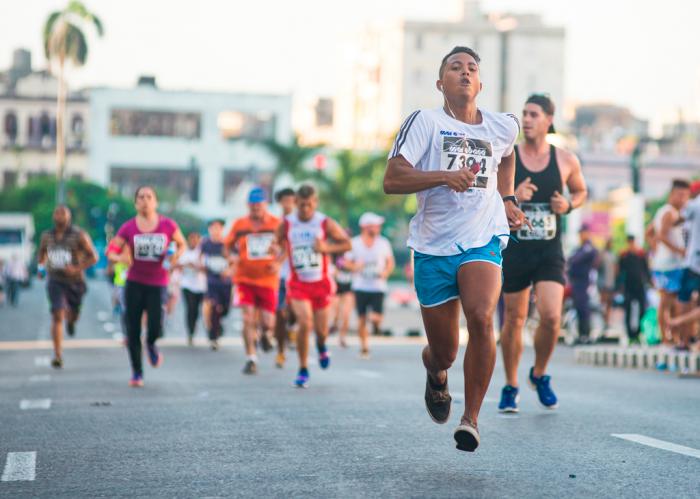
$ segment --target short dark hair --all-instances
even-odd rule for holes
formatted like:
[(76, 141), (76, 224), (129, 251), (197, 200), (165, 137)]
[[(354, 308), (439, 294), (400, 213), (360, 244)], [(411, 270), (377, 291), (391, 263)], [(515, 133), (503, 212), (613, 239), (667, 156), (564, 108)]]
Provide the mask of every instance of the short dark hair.
[(684, 179), (673, 179), (671, 189), (690, 189), (690, 182)]
[(635, 235), (631, 234), (628, 234), (626, 237), (627, 242), (634, 242), (636, 238), (635, 239)]
[(209, 221), (207, 225), (209, 227), (215, 224), (220, 224), (222, 227), (225, 226), (225, 221), (222, 219), (218, 218), (214, 218)]
[(154, 187), (150, 185), (140, 185), (136, 190), (134, 196), (134, 201), (136, 201), (141, 190), (146, 189), (150, 189), (153, 193), (157, 201), (158, 198), (157, 193)]
[(285, 197), (291, 196), (295, 196), (295, 193), (293, 189), (289, 188), (284, 188), (280, 190), (278, 190), (275, 194), (275, 202), (279, 202)]
[(297, 189), (296, 196), (301, 199), (306, 200), (316, 195), (316, 189), (312, 185), (308, 184), (303, 184)]
[(455, 46), (449, 53), (443, 57), (439, 70), (439, 77), (442, 78), (445, 67), (449, 58), (453, 55), (460, 53), (465, 53), (473, 57), (477, 64), (481, 63), (480, 62), (480, 58), (478, 54), (472, 49), (468, 47), (462, 46)]

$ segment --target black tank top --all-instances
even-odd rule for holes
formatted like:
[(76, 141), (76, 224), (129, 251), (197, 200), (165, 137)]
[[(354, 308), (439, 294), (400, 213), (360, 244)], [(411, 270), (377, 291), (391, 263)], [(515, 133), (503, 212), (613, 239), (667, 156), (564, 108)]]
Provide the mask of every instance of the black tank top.
[(561, 224), (560, 215), (553, 213), (550, 206), (550, 199), (556, 191), (563, 194), (563, 185), (556, 157), (556, 148), (550, 144), (550, 158), (546, 167), (540, 172), (530, 171), (523, 163), (519, 152), (519, 148), (515, 146), (516, 160), (515, 183), (516, 187), (528, 177), (538, 189), (530, 201), (521, 203), (521, 207), (533, 226), (533, 231), (523, 229), (516, 231), (515, 235), (519, 242), (511, 245), (516, 248), (531, 250), (535, 248), (548, 247), (561, 244)]

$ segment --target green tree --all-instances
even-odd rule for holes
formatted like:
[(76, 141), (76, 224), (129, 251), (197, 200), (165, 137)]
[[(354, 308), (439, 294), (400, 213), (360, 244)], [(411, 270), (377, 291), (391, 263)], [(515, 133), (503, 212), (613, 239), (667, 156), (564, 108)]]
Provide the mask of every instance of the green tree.
[[(68, 180), (66, 184), (65, 203), (71, 210), (74, 223), (87, 231), (98, 245), (106, 243), (106, 239), (112, 236), (122, 223), (135, 215), (133, 199), (122, 196), (117, 192), (92, 183), (76, 180)], [(23, 187), (8, 189), (0, 192), (0, 211), (32, 212), (36, 229), (36, 244), (42, 231), (49, 229), (53, 225), (52, 214), (55, 206), (54, 197), (56, 190), (56, 180), (50, 176), (33, 180)], [(177, 211), (162, 211), (168, 216), (176, 220), (184, 232), (194, 231), (201, 232), (206, 227), (202, 220), (195, 216)]]
[(71, 0), (63, 10), (52, 12), (45, 21), (43, 32), (43, 42), (45, 54), (50, 66), (54, 62), (58, 67), (57, 75), (58, 84), (56, 130), (56, 156), (58, 185), (57, 198), (59, 203), (64, 202), (65, 190), (64, 178), (65, 166), (65, 132), (64, 128), (67, 91), (65, 76), (66, 63), (70, 62), (76, 67), (82, 66), (86, 63), (88, 52), (88, 42), (82, 29), (87, 25), (93, 25), (98, 35), (102, 36), (104, 31), (102, 22), (79, 1)]
[(275, 176), (284, 173), (291, 175), (295, 181), (301, 179), (307, 173), (304, 167), (305, 162), (320, 150), (321, 145), (313, 146), (304, 146), (300, 144), (298, 136), (295, 134), (291, 141), (287, 144), (280, 143), (273, 139), (268, 139), (257, 142), (273, 155), (276, 161), (275, 170)]

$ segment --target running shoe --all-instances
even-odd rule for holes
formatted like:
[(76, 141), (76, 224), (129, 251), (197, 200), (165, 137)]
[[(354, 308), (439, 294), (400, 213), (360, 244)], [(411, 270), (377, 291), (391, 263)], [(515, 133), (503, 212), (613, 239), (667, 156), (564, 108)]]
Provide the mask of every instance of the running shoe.
[(339, 342), (340, 347), (345, 348), (349, 347), (345, 339), (340, 337)]
[(278, 352), (275, 359), (275, 364), (277, 368), (283, 368), (286, 360), (285, 354), (281, 352)]
[(498, 408), (499, 412), (504, 413), (519, 413), (518, 405), (520, 397), (518, 388), (510, 385), (505, 385), (502, 390), (501, 397)]
[(273, 349), (273, 345), (267, 333), (263, 332), (261, 335), (260, 341), (260, 345), (262, 349), (264, 352), (268, 352), (272, 350)]
[(217, 339), (211, 341), (211, 345), (210, 346), (212, 351), (218, 351), (219, 349), (219, 343)]
[(51, 366), (56, 369), (61, 369), (63, 366), (63, 361), (61, 357), (54, 357), (51, 362)]
[(556, 409), (558, 406), (557, 398), (550, 385), (551, 377), (548, 375), (544, 375), (540, 377), (534, 377), (534, 366), (529, 373), (528, 379), (530, 387), (534, 390), (536, 390), (540, 404), (547, 409)]
[(75, 336), (75, 323), (73, 322), (67, 322), (66, 324), (66, 328), (68, 336), (73, 337)]
[(149, 362), (153, 368), (157, 368), (161, 366), (163, 362), (163, 355), (159, 351), (155, 345), (156, 344), (148, 344), (147, 349)]
[(144, 385), (143, 376), (139, 374), (133, 374), (130, 380), (129, 381), (129, 386), (132, 387), (143, 387)]
[(477, 426), (469, 421), (463, 420), (455, 430), (454, 434), (454, 438), (457, 444), (456, 449), (469, 452), (474, 452), (478, 447), (480, 443), (480, 435)]
[(432, 420), (439, 424), (443, 424), (448, 421), (451, 409), (451, 397), (449, 393), (447, 379), (443, 385), (438, 385), (433, 382), (429, 374), (426, 373), (426, 378), (425, 400), (426, 408)]
[(370, 353), (368, 349), (362, 349), (360, 353), (360, 359), (365, 360), (369, 360), (370, 358)]
[(294, 385), (298, 388), (306, 388), (308, 384), (309, 377), (309, 373), (307, 368), (300, 368), (296, 378), (295, 377)]
[(257, 374), (257, 367), (256, 363), (252, 360), (248, 360), (245, 365), (243, 370), (243, 374), (250, 375)]
[(317, 346), (319, 354), (319, 364), (322, 369), (326, 369), (329, 367), (330, 363), (330, 354), (328, 351), (326, 346), (325, 345), (321, 347)]

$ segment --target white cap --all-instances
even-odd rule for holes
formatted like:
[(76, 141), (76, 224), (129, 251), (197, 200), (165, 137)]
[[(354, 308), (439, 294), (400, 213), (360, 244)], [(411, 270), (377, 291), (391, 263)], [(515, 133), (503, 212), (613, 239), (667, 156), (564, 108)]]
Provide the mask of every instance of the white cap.
[(372, 212), (366, 212), (360, 217), (359, 222), (360, 227), (381, 225), (385, 222), (385, 218)]

